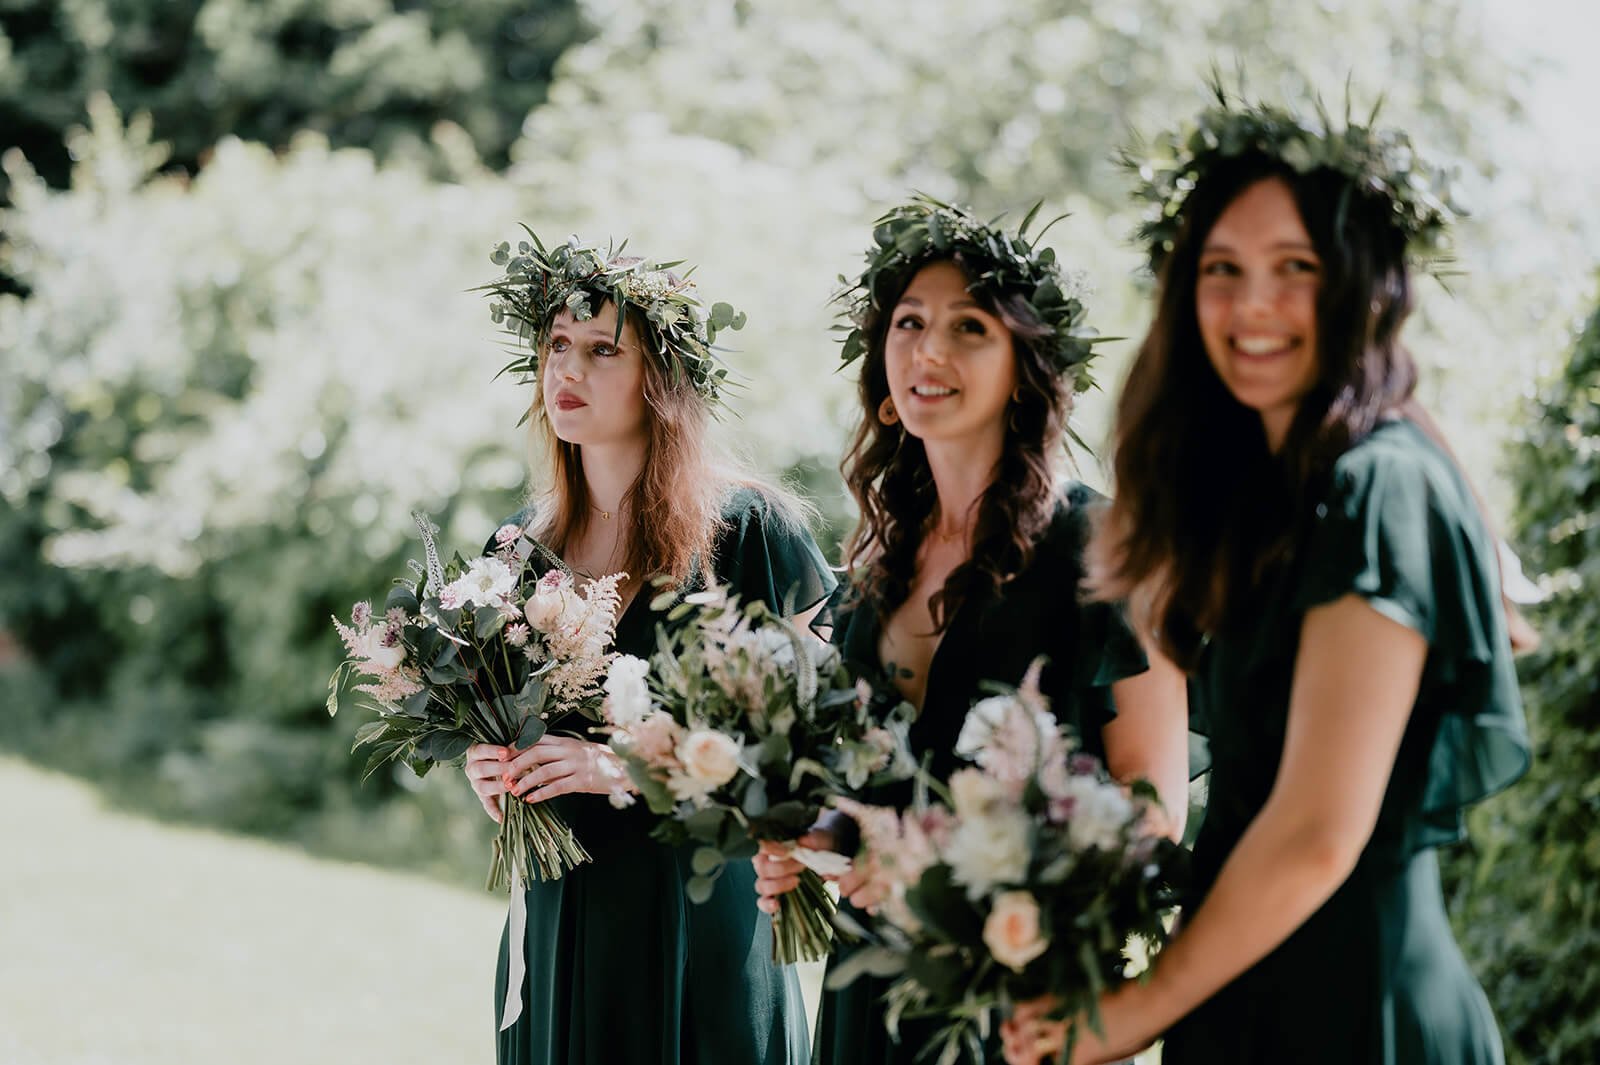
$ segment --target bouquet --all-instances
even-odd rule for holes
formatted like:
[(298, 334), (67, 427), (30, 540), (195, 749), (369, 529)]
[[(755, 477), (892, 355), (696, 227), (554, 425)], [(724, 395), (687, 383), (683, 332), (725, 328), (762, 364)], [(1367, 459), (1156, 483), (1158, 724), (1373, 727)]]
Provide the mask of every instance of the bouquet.
[[(436, 763), (457, 761), (474, 742), (527, 748), (568, 713), (580, 713), (598, 722), (602, 680), (614, 655), (607, 652), (618, 616), (620, 573), (594, 579), (580, 594), (566, 565), (515, 525), (500, 528), (490, 554), (467, 561), (458, 555), (442, 564), (435, 541), (437, 530), (422, 514), (413, 514), (422, 533), (426, 564), (411, 563), (414, 579), (397, 581), (380, 616), (366, 602), (355, 604), (349, 624), (333, 620), (349, 655), (330, 678), (329, 713), (337, 711), (341, 692), (351, 687), (379, 716), (356, 731), (355, 747), (371, 746), (366, 775), (388, 761), (404, 761), (421, 777)], [(507, 801), (493, 850), (488, 886), (505, 890), (516, 874), (523, 883), (557, 878), (590, 857), (559, 815), (545, 805)], [(537, 553), (552, 567), (534, 581), (527, 560)], [(367, 680), (350, 686), (357, 673)]]
[(1034, 663), (1020, 687), (977, 701), (963, 725), (956, 752), (976, 764), (953, 772), (943, 792), (947, 803), (920, 802), (904, 812), (838, 799), (835, 805), (860, 823), (867, 874), (885, 896), (866, 929), (839, 913), (840, 926), (870, 941), (829, 975), (829, 987), (845, 986), (865, 972), (894, 979), (886, 998), (889, 1029), (896, 1036), (901, 1017), (932, 1016), (947, 1018), (930, 1045), (941, 1065), (953, 1065), (965, 1052), (978, 1063), (996, 1010), (1049, 993), (1069, 1018), (1085, 1011), (1096, 1026), (1098, 993), (1131, 971), (1130, 942), (1142, 940), (1147, 953), (1165, 943), (1164, 911), (1176, 902), (1175, 878), (1185, 853), (1156, 829), (1164, 819), (1148, 783), (1126, 789), (1109, 778), (1096, 758), (1075, 752), (1038, 689), (1039, 662)]
[[(883, 699), (849, 677), (836, 650), (756, 601), (742, 605), (723, 588), (690, 594), (667, 615), (677, 627), (659, 629), (659, 648), (649, 661), (620, 655), (609, 668), (604, 709), (612, 744), (651, 811), (664, 816), (653, 834), (673, 844), (697, 843), (686, 891), (692, 901), (704, 903), (727, 862), (752, 857), (760, 840), (794, 842), (814, 824), (828, 795), (910, 776), (915, 771), (904, 740), (910, 718), (899, 707), (882, 714)], [(834, 905), (820, 875), (842, 873), (850, 864), (843, 856), (795, 847), (792, 854), (805, 866), (798, 889), (784, 896), (774, 920), (774, 960), (781, 964), (824, 957), (828, 949)]]

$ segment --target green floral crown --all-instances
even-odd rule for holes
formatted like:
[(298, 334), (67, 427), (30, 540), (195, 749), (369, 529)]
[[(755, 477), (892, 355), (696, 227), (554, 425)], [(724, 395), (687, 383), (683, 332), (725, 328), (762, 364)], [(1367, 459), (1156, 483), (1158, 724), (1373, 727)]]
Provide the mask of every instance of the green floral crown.
[(866, 254), (867, 265), (858, 278), (839, 277), (843, 289), (834, 299), (846, 305), (835, 331), (844, 333), (840, 362), (845, 366), (866, 353), (868, 339), (865, 328), (870, 313), (886, 311), (885, 302), (898, 294), (884, 290), (887, 284), (903, 283), (905, 272), (921, 263), (957, 258), (970, 279), (969, 292), (991, 298), (1016, 294), (1029, 305), (1050, 334), (1042, 341), (1048, 360), (1058, 374), (1072, 376), (1075, 392), (1093, 386), (1088, 367), (1095, 354), (1092, 346), (1103, 340), (1096, 330), (1084, 324), (1086, 309), (1083, 302), (1089, 287), (1083, 272), (1062, 270), (1053, 249), (1037, 244), (1058, 217), (1029, 239), (1027, 232), (1042, 204), (1029, 211), (1014, 236), (997, 228), (1000, 218), (983, 224), (964, 207), (949, 205), (919, 194), (907, 203), (895, 207), (875, 222), (873, 247)]
[(1139, 177), (1134, 197), (1145, 209), (1135, 236), (1149, 251), (1151, 269), (1157, 272), (1173, 248), (1182, 223), (1186, 199), (1216, 164), (1254, 152), (1282, 162), (1299, 174), (1326, 168), (1345, 176), (1351, 193), (1385, 197), (1391, 207), (1391, 220), (1405, 238), (1408, 256), (1418, 268), (1443, 278), (1453, 261), (1448, 227), (1466, 212), (1456, 203), (1451, 172), (1420, 160), (1403, 130), (1373, 127), (1379, 110), (1375, 107), (1364, 125), (1352, 121), (1348, 109), (1339, 129), (1319, 102), (1314, 116), (1302, 116), (1281, 108), (1233, 96), (1215, 79), (1210, 87), (1217, 100), (1184, 126), (1167, 132), (1150, 145), (1122, 150), (1119, 162)]
[(480, 288), (492, 295), (491, 319), (517, 338), (517, 357), (499, 371), (537, 377), (540, 353), (548, 341), (552, 322), (558, 313), (567, 309), (579, 322), (592, 319), (598, 303), (609, 300), (617, 307), (617, 341), (630, 308), (639, 310), (646, 324), (646, 346), (672, 371), (675, 380), (687, 379), (697, 393), (713, 404), (729, 374), (715, 355), (714, 339), (721, 329), (742, 329), (747, 316), (726, 303), (715, 303), (707, 314), (687, 273), (681, 277), (670, 272), (682, 262), (619, 261), (626, 245), (605, 248), (581, 243), (576, 236), (548, 251), (529, 227), (523, 226), (529, 240), (519, 241), (514, 254), (510, 242), (502, 242), (492, 252), (491, 261), (505, 268), (505, 276)]

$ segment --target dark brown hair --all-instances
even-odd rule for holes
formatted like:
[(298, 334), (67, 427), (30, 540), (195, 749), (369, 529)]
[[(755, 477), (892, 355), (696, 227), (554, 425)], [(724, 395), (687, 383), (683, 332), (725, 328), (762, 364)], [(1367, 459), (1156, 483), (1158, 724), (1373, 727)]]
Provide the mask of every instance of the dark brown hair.
[[(1156, 314), (1119, 398), (1114, 443), (1115, 497), (1091, 546), (1091, 588), (1098, 597), (1130, 600), (1140, 626), (1152, 632), (1165, 654), (1191, 668), (1205, 635), (1223, 628), (1291, 549), (1307, 497), (1323, 483), (1336, 459), (1386, 418), (1405, 414), (1437, 438), (1437, 430), (1413, 400), (1417, 369), (1398, 337), (1413, 304), (1403, 235), (1390, 219), (1387, 199), (1363, 192), (1329, 169), (1300, 174), (1274, 158), (1247, 154), (1216, 165), (1190, 195), (1173, 249), (1162, 266)], [(1323, 266), (1316, 308), (1318, 368), (1314, 385), (1301, 401), (1279, 453), (1270, 452), (1260, 416), (1230, 394), (1206, 358), (1198, 327), (1195, 294), (1202, 245), (1220, 215), (1246, 188), (1268, 178), (1286, 183)]]
[[(994, 479), (977, 503), (970, 558), (955, 568), (928, 604), (936, 625), (942, 631), (961, 602), (993, 591), (1027, 567), (1035, 544), (1048, 526), (1056, 503), (1055, 482), (1071, 400), (1070, 384), (1052, 371), (1044, 343), (1051, 334), (1020, 293), (987, 292), (980, 286), (970, 290), (980, 306), (1001, 320), (1011, 334), (1018, 383)], [(972, 276), (959, 255), (947, 260), (929, 258), (908, 263), (878, 287), (879, 302), (868, 310), (863, 329), (868, 343), (859, 378), (860, 418), (841, 469), (861, 515), (845, 549), (846, 563), (854, 572), (857, 593), (868, 598), (885, 618), (907, 600), (915, 574), (918, 548), (934, 517), (937, 494), (923, 443), (898, 423), (885, 427), (878, 418), (879, 407), (889, 395), (884, 348), (895, 306), (919, 270), (937, 261), (952, 261), (971, 282)]]

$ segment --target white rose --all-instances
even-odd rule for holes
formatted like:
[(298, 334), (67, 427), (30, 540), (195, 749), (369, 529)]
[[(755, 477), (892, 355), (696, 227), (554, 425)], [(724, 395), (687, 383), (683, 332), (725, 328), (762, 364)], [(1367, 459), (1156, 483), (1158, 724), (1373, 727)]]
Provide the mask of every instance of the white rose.
[(982, 937), (991, 954), (998, 962), (1018, 972), (1047, 949), (1050, 940), (1041, 934), (1039, 906), (1033, 896), (1027, 891), (1005, 891), (995, 897), (992, 910), (985, 922)]
[(642, 722), (651, 713), (651, 701), (646, 679), (649, 669), (648, 661), (629, 655), (619, 655), (610, 665), (603, 687), (606, 694), (604, 709), (607, 720), (620, 727), (629, 728)]
[[(524, 615), (528, 623), (537, 631), (548, 634), (558, 630), (569, 608), (569, 602), (579, 599), (572, 591), (570, 579), (554, 579), (548, 574), (537, 583), (534, 593), (527, 599), (524, 608)], [(551, 571), (561, 578), (566, 577), (558, 571)]]
[(391, 645), (384, 644), (388, 631), (387, 626), (379, 624), (369, 629), (365, 636), (362, 644), (361, 657), (371, 666), (380, 671), (389, 672), (398, 668), (404, 660), (406, 648), (397, 640)]
[(713, 788), (720, 786), (733, 779), (739, 768), (740, 745), (733, 739), (723, 733), (706, 730), (698, 730), (689, 733), (679, 745), (676, 753), (688, 776), (692, 779)]
[(1005, 810), (995, 815), (963, 819), (953, 832), (945, 848), (945, 859), (951, 868), (953, 879), (966, 887), (969, 898), (977, 899), (1001, 884), (1021, 882), (1025, 878), (1030, 858), (1031, 825), (1019, 811)]

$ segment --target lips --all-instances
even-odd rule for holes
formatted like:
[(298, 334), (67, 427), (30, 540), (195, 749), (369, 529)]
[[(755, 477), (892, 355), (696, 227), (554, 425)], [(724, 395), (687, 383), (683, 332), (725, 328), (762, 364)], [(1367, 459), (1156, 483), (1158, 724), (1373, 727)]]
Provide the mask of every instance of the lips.
[(569, 392), (560, 392), (554, 398), (554, 406), (559, 410), (568, 411), (587, 406), (585, 402)]
[(956, 395), (959, 390), (952, 387), (930, 383), (922, 383), (913, 386), (910, 390), (913, 396), (923, 400), (940, 400)]

